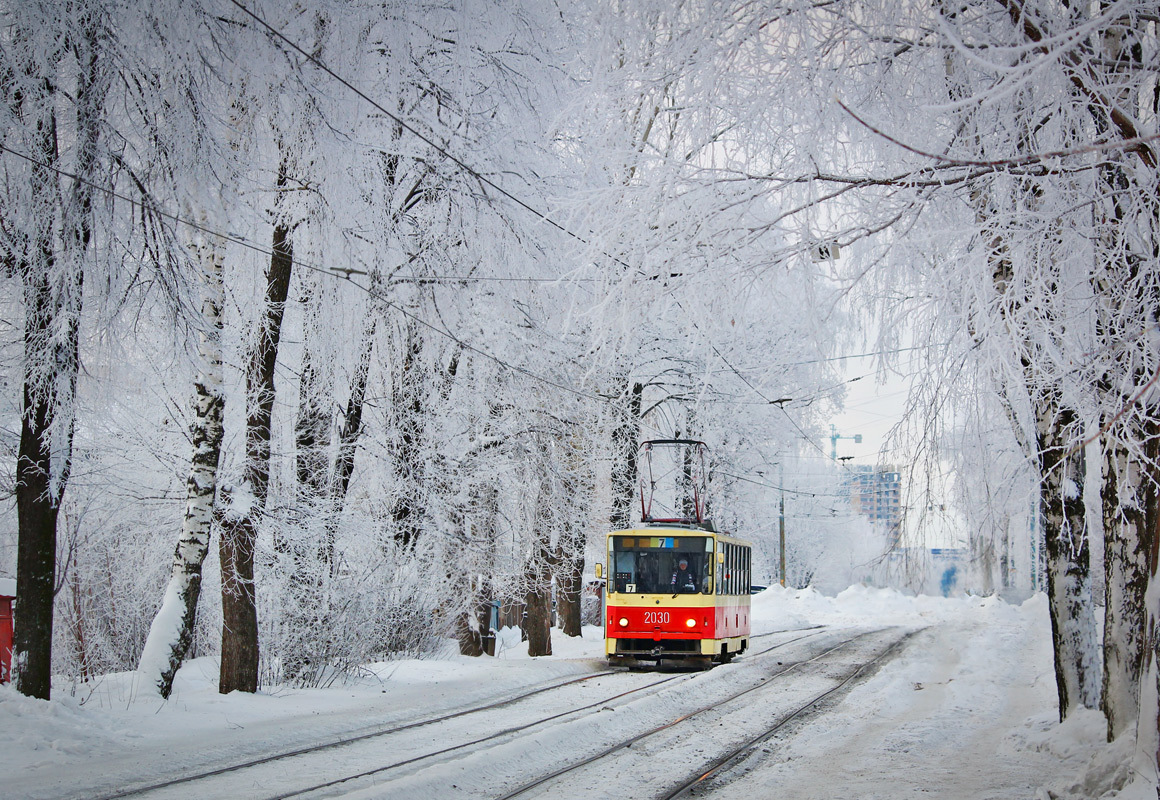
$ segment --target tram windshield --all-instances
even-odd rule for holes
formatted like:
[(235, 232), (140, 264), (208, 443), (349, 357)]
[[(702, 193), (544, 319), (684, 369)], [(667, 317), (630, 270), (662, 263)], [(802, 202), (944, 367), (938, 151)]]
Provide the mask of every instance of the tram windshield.
[(713, 538), (705, 536), (613, 536), (611, 558), (615, 592), (634, 594), (657, 594), (712, 593), (711, 571), (707, 568), (712, 562)]

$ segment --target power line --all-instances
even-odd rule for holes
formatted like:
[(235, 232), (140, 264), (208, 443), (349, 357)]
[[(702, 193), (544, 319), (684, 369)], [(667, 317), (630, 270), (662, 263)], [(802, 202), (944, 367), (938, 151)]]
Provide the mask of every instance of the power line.
[(853, 354), (846, 354), (828, 357), (769, 365), (772, 367), (787, 367), (809, 365), (851, 359), (869, 358), (906, 352), (936, 348), (944, 348), (950, 345), (950, 341), (946, 342), (884, 350)]
[[(439, 335), (449, 339), (465, 350), (476, 354), (508, 370), (582, 398), (605, 402), (617, 400), (616, 396), (585, 392), (534, 373), (527, 369), (506, 361), (464, 341), (449, 330), (438, 327), (392, 302), (381, 293), (354, 280), (352, 275), (368, 275), (366, 271), (339, 267), (323, 268), (296, 257), (293, 262), (303, 268), (334, 279), (343, 280), (392, 309)], [(255, 244), (236, 234), (228, 234), (165, 210), (154, 203), (126, 195), (82, 177), (72, 172), (43, 162), (0, 143), (0, 151), (85, 185), (106, 195), (149, 211), (159, 217), (227, 242), (233, 243), (265, 257), (275, 256), (272, 249)], [(778, 404), (768, 398), (732, 366), (716, 346), (709, 343), (718, 358), (767, 404)], [(827, 455), (782, 408), (783, 412), (805, 440), (810, 442), (828, 460)], [(722, 472), (721, 474), (771, 489), (783, 489), (740, 476)], [(828, 496), (785, 488), (784, 491), (811, 497)], [(448, 276), (447, 280), (457, 280)], [(841, 465), (849, 471), (849, 466)]]
[[(494, 362), (504, 368), (544, 384), (583, 398), (606, 402), (614, 401), (614, 396), (585, 392), (539, 375), (525, 368), (506, 361), (464, 341), (449, 330), (440, 328), (387, 299), (384, 295), (355, 281), (351, 274), (367, 274), (360, 270), (329, 269), (317, 266), (295, 257), (294, 263), (303, 268), (335, 279), (344, 280), (395, 311), (436, 333), (449, 339), (462, 348)], [(266, 257), (272, 257), (276, 254), (270, 249), (253, 243), (238, 235), (226, 234), (209, 227), (164, 210), (155, 204), (128, 196), (84, 178), (76, 174), (43, 162), (12, 149), (0, 142), (0, 151), (5, 152), (60, 175), (71, 179), (112, 197), (142, 208), (159, 217), (190, 228), (224, 241), (231, 242)]]
[[(598, 278), (570, 277), (566, 278), (558, 277), (526, 277), (514, 276), (510, 277), (490, 276), (430, 276), (394, 275), (390, 281), (400, 283), (431, 284), (481, 282), (512, 282), (535, 283), (563, 283), (596, 282)], [(352, 274), (368, 274), (364, 271), (354, 270), (339, 270), (345, 273)]]
[[(399, 126), (429, 146), (465, 173), (566, 235), (587, 246), (593, 243), (499, 185), (399, 116), (393, 113), (326, 65), (321, 59), (307, 51), (238, 0), (230, 0), (237, 8), (307, 61), (313, 64)], [(465, 342), (450, 331), (435, 326), (352, 279), (352, 274), (365, 274), (360, 270), (324, 269), (296, 258), (301, 267), (333, 277), (342, 277), (350, 283), (399, 313), (438, 334), (447, 337), (464, 349), (488, 359), (509, 370), (578, 396), (608, 402), (615, 400), (614, 396), (584, 392), (538, 375), (524, 368), (505, 361)], [(159, 216), (225, 240), (233, 242), (266, 256), (274, 255), (271, 250), (253, 244), (238, 236), (224, 234), (161, 209), (92, 183), (79, 176), (40, 162), (0, 144), (4, 151), (90, 186), (109, 195), (148, 209)], [(778, 402), (768, 398), (730, 363), (713, 342), (709, 342), (714, 354), (753, 391), (770, 405)], [(783, 412), (805, 440), (824, 453), (782, 407)], [(631, 265), (616, 256), (602, 251), (608, 259), (630, 269)], [(440, 279), (452, 282), (463, 279), (446, 276)], [(346, 276), (339, 276), (335, 272), (344, 272)], [(425, 280), (416, 276), (417, 283)], [(678, 299), (677, 306), (684, 310)], [(700, 330), (694, 321), (693, 327)]]
[(717, 469), (715, 473), (741, 481), (762, 487), (794, 494), (810, 497), (814, 497), (823, 496), (816, 493), (793, 489), (783, 486), (776, 485)]
[[(563, 225), (491, 180), (460, 158), (417, 129), (401, 117), (389, 110), (330, 68), (317, 56), (307, 51), (246, 6), (239, 0), (230, 0), (237, 8), (308, 61), (327, 74), (402, 128), (410, 133), (479, 182), (493, 189), (509, 200), (568, 236), (587, 246), (592, 246), (592, 242)], [(724, 356), (710, 340), (710, 346), (719, 359), (752, 390), (769, 403), (778, 402), (769, 399), (742, 375)], [(788, 414), (782, 406), (783, 412), (805, 440), (825, 455), (823, 451)], [(614, 262), (631, 269), (631, 265), (616, 256), (602, 251), (605, 256)], [(699, 330), (695, 320), (692, 327)], [(685, 311), (677, 299), (678, 307)]]
[[(592, 242), (558, 222), (484, 175), (466, 162), (420, 131), (398, 115), (389, 110), (330, 68), (318, 57), (310, 53), (238, 0), (230, 0), (236, 7), (304, 58), (355, 94), (402, 128), (432, 148), (467, 174), (564, 234), (587, 246), (592, 246)], [(631, 268), (629, 264), (604, 251), (605, 256), (626, 267)]]
[(851, 491), (841, 492), (827, 492), (821, 491), (813, 492), (797, 489), (792, 489), (787, 486), (773, 484), (717, 469), (713, 473), (736, 479), (743, 482), (770, 489), (813, 498), (850, 498), (853, 493), (859, 496), (880, 495), (889, 495), (895, 490), (887, 488), (876, 488), (868, 490), (864, 490), (856, 486), (852, 486)]

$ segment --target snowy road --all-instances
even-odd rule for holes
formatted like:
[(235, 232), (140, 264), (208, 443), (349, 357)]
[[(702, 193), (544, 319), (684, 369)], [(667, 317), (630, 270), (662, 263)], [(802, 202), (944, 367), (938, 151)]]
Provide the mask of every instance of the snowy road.
[[(884, 590), (856, 589), (834, 599), (807, 592), (771, 591), (756, 599), (754, 648), (733, 663), (705, 672), (607, 672), (601, 653), (600, 629), (586, 629), (584, 639), (555, 638), (556, 656), (529, 660), (515, 635), (496, 659), (445, 658), (377, 664), (348, 684), (332, 688), (218, 695), (215, 661), (203, 658), (182, 668), (174, 697), (164, 704), (132, 688), (131, 675), (109, 675), (72, 693), (58, 686), (52, 703), (32, 700), (0, 686), (0, 766), (6, 799), (143, 797), (264, 798), (285, 797), (434, 798), (665, 798), (706, 774), (682, 796), (860, 800), (939, 797), (943, 800), (1046, 799), (1045, 785), (1059, 798), (1092, 798), (1106, 793), (1123, 757), (1102, 744), (1103, 718), (1094, 712), (1057, 723), (1045, 601), (1041, 598), (1020, 608), (992, 599), (905, 598)], [(264, 759), (263, 763), (181, 784), (183, 778)], [(269, 760), (274, 756), (357, 738), (322, 751)], [(890, 650), (881, 665), (863, 667)]]
[(650, 718), (650, 708), (626, 710), (611, 743), (586, 759), (563, 755), (571, 764), (497, 795), (502, 800), (518, 797), (624, 798), (629, 787), (631, 796), (665, 800), (682, 796), (711, 774), (789, 722), (824, 713), (827, 703), (872, 667), (884, 661), (907, 634), (897, 628), (884, 631), (830, 631), (789, 638), (787, 644), (756, 653), (746, 661), (720, 668), (679, 689), (682, 698), (673, 707)]
[(748, 656), (708, 672), (600, 672), (477, 710), (462, 709), (451, 714), (399, 722), (327, 742), (318, 748), (303, 747), (277, 758), (263, 757), (200, 770), (187, 776), (101, 793), (88, 786), (58, 787), (74, 797), (161, 798), (245, 796), (259, 798), (306, 797), (623, 797), (623, 781), (607, 782), (603, 775), (627, 775), (636, 795), (660, 798), (674, 796), (743, 747), (789, 721), (820, 713), (834, 693), (851, 685), (877, 659), (885, 658), (906, 635), (903, 630), (819, 630), (776, 633), (758, 638)]

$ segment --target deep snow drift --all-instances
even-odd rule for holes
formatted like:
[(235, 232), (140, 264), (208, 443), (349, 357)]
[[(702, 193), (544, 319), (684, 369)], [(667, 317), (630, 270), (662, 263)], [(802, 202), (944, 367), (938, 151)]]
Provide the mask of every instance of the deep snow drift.
[[(936, 797), (945, 798), (1155, 798), (1155, 781), (1130, 774), (1131, 742), (1103, 744), (1104, 720), (1097, 712), (1082, 712), (1058, 724), (1046, 600), (1041, 594), (1017, 607), (993, 598), (910, 598), (893, 591), (854, 587), (831, 599), (810, 590), (770, 589), (754, 598), (754, 633), (813, 625), (897, 625), (921, 629), (899, 656), (855, 689), (830, 713), (812, 721), (794, 737), (769, 741), (731, 789), (754, 796), (811, 797), (879, 798)], [(476, 703), (557, 677), (590, 672), (601, 662), (602, 630), (591, 627), (581, 641), (553, 633), (553, 657), (529, 659), (516, 631), (505, 630), (497, 658), (470, 659), (449, 653), (445, 658), (375, 664), (344, 685), (308, 690), (275, 689), (253, 695), (216, 693), (216, 661), (202, 658), (181, 668), (169, 703), (134, 690), (132, 674), (110, 675), (90, 684), (56, 683), (52, 702), (32, 700), (0, 686), (0, 766), (6, 798), (56, 797), (69, 787), (165, 778), (194, 767), (229, 762), (270, 750), (287, 750), (374, 724), (385, 717), (404, 719)]]

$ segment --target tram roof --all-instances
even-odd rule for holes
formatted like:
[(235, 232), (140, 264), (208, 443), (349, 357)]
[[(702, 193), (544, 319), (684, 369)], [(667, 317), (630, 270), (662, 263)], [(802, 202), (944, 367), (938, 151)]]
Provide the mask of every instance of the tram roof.
[(742, 545), (751, 546), (751, 543), (726, 532), (711, 530), (699, 526), (676, 523), (671, 524), (667, 523), (661, 524), (643, 524), (639, 527), (610, 531), (607, 536), (658, 536), (664, 534), (673, 536), (694, 537), (714, 537), (719, 540)]

